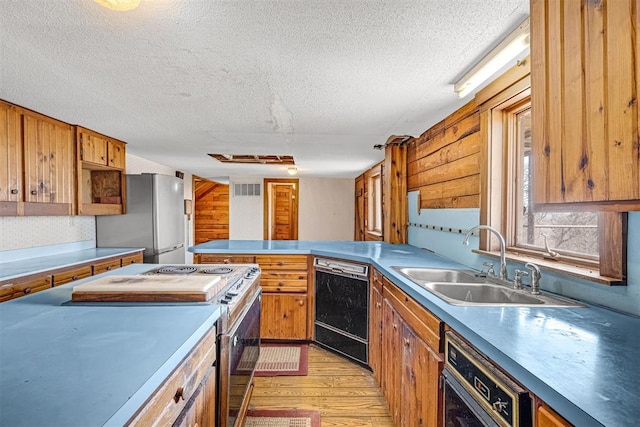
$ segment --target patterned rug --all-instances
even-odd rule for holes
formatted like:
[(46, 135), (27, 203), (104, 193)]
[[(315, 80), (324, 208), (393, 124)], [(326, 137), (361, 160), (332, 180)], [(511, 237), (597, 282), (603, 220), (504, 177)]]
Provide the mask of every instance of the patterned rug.
[(249, 410), (245, 419), (244, 427), (321, 427), (321, 419), (320, 412), (315, 410)]
[[(308, 369), (308, 344), (262, 344), (260, 348), (260, 353), (256, 367), (255, 376), (303, 376), (307, 375)], [(245, 369), (245, 365), (255, 359), (256, 347), (247, 347), (236, 369), (240, 370)]]

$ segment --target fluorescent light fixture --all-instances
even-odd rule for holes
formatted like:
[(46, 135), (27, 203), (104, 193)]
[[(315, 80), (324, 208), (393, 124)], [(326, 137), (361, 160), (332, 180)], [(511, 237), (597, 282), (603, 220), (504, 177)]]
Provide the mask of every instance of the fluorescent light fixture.
[(503, 67), (510, 61), (529, 47), (529, 39), (530, 27), (529, 18), (526, 18), (516, 29), (503, 40), (490, 52), (455, 84), (454, 89), (459, 98), (463, 98)]
[(119, 11), (127, 11), (132, 10), (138, 7), (140, 3), (140, 0), (93, 0), (97, 3), (109, 9)]
[(291, 166), (287, 168), (287, 171), (289, 175), (296, 175), (298, 171), (297, 167), (293, 166)]

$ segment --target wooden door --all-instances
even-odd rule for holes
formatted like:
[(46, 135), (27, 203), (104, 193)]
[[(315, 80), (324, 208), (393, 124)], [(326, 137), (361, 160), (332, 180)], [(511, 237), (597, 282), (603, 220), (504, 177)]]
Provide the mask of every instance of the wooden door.
[(266, 191), (264, 217), (265, 221), (265, 227), (264, 238), (267, 240), (298, 240), (298, 191), (299, 185), (297, 179), (285, 179), (281, 180), (273, 179), (265, 179), (265, 185)]
[[(22, 201), (22, 127), (20, 110), (16, 107), (4, 102), (0, 102), (0, 202), (17, 202)], [(16, 214), (15, 209), (11, 212), (7, 211), (6, 214)], [(0, 215), (3, 211), (2, 206), (0, 208)]]
[(261, 338), (272, 339), (299, 340), (303, 340), (307, 339), (307, 315), (308, 307), (306, 294), (263, 293), (262, 298), (261, 331)]
[(365, 193), (364, 175), (362, 175), (356, 178), (355, 185), (355, 232), (354, 240), (359, 241), (365, 240), (365, 198), (364, 191)]
[(211, 181), (198, 179), (194, 186), (194, 243), (198, 244), (213, 240), (229, 238), (229, 185)]
[(25, 207), (25, 214), (55, 214), (70, 215), (73, 211), (75, 191), (74, 187), (75, 179), (74, 171), (75, 159), (75, 153), (72, 126), (31, 112), (23, 112), (24, 169), (25, 183), (25, 201), (33, 203), (55, 204), (59, 207), (51, 206), (47, 212), (40, 208), (34, 207)]

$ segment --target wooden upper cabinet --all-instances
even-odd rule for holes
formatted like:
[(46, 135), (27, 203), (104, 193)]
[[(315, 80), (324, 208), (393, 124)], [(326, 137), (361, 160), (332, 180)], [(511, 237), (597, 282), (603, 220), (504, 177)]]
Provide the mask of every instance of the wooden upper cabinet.
[(10, 104), (0, 101), (0, 215), (16, 215), (17, 211), (17, 203), (23, 199), (22, 189), (22, 123), (20, 110), (16, 107)]
[(639, 24), (640, 0), (595, 0), (584, 2), (575, 1), (531, 0), (531, 15), (532, 147), (534, 182), (534, 200), (536, 204), (550, 205), (572, 203), (571, 209), (579, 208), (582, 203), (586, 209), (621, 211), (640, 209), (640, 111), (638, 107), (640, 82), (640, 33), (637, 29)]
[(65, 123), (22, 109), (24, 184), (24, 215), (72, 215), (75, 211), (75, 148), (72, 127)]
[(80, 161), (109, 167), (119, 169), (125, 169), (125, 143), (81, 127), (76, 127), (77, 136), (80, 152)]

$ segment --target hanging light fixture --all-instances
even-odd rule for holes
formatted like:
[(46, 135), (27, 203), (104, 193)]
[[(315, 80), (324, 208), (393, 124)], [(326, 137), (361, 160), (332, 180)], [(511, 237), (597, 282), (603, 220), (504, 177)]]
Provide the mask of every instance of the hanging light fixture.
[(291, 166), (287, 168), (287, 171), (289, 175), (296, 175), (298, 171), (297, 167), (295, 166)]
[(132, 10), (138, 7), (140, 3), (140, 0), (93, 0), (102, 6), (112, 10), (119, 11), (127, 11)]

